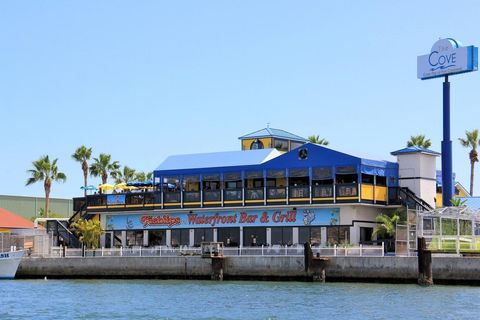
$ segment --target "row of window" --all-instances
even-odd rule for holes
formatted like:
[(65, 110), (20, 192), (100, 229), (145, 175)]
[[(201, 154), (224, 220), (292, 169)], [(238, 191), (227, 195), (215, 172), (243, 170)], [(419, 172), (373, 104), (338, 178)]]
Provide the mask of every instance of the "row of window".
[[(243, 230), (243, 246), (257, 246), (268, 245), (267, 240), (267, 231), (265, 227), (245, 227)], [(293, 245), (293, 227), (271, 227), (271, 245)], [(326, 235), (327, 243), (331, 245), (347, 242), (348, 243), (350, 239), (350, 228), (343, 226), (328, 226)], [(238, 247), (240, 244), (240, 228), (219, 228), (217, 237), (219, 242), (223, 242), (226, 247)], [(298, 243), (304, 243), (308, 241), (313, 245), (320, 245), (321, 241), (321, 227), (298, 227)], [(189, 246), (190, 242), (190, 229), (172, 229), (170, 246), (174, 247), (183, 246)], [(166, 246), (166, 230), (148, 230), (148, 246)], [(128, 230), (126, 233), (126, 242), (125, 246), (144, 246), (144, 234), (143, 230)], [(213, 228), (204, 228), (202, 229), (194, 229), (194, 246), (200, 246), (201, 242), (213, 242)], [(113, 245), (117, 247), (122, 246), (122, 231), (114, 231)], [(110, 245), (107, 240), (106, 246)]]

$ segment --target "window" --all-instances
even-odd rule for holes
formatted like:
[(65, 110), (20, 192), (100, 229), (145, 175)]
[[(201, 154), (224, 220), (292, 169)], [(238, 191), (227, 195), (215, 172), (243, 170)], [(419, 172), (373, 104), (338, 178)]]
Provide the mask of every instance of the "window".
[(131, 247), (132, 246), (142, 246), (143, 244), (143, 230), (131, 230), (133, 231), (128, 230), (126, 235), (127, 237), (127, 246)]
[(330, 227), (327, 227), (327, 241), (328, 245), (349, 243), (350, 239), (350, 228), (348, 227), (334, 226)]
[(243, 245), (246, 246), (256, 246), (267, 245), (266, 240), (266, 228), (264, 227), (246, 227), (244, 228), (243, 229)]
[(299, 243), (303, 244), (307, 242), (310, 242), (312, 246), (313, 245), (318, 245), (317, 246), (321, 244), (321, 228), (319, 227), (299, 227)]
[(218, 240), (219, 242), (223, 242), (225, 247), (238, 247), (240, 242), (240, 228), (219, 228), (218, 231)]
[(298, 148), (304, 144), (304, 142), (298, 142), (292, 141), (290, 142), (291, 146), (291, 150)]
[(369, 242), (372, 241), (373, 229), (374, 228), (368, 227), (360, 227), (360, 241), (361, 243), (365, 242)]
[(166, 245), (166, 230), (149, 230), (148, 233), (149, 242), (149, 246), (157, 246)]
[(194, 246), (199, 247), (201, 244), (201, 242), (213, 242), (213, 228), (207, 228), (203, 229), (194, 229)]
[(379, 186), (386, 186), (386, 177), (384, 176), (376, 176), (376, 185)]
[(362, 183), (365, 184), (373, 184), (374, 178), (374, 176), (373, 175), (363, 174), (361, 175), (362, 179)]
[(275, 227), (271, 228), (271, 244), (274, 245), (292, 245), (293, 237), (293, 228), (291, 227)]
[(171, 245), (172, 247), (185, 246), (189, 246), (189, 229), (172, 229), (171, 232)]
[(278, 139), (274, 139), (274, 147), (280, 151), (288, 151), (289, 149), (288, 144), (289, 146), (289, 144), (288, 140)]
[(256, 139), (252, 142), (252, 143), (250, 147), (251, 150), (264, 149), (264, 145), (263, 144), (260, 140)]
[(114, 231), (113, 237), (114, 235), (113, 243), (114, 247), (121, 247), (122, 245), (122, 231)]

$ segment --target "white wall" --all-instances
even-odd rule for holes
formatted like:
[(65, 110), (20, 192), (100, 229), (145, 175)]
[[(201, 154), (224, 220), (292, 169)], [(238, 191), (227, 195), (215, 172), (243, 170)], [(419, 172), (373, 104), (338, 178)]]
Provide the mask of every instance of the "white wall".
[(407, 187), (419, 197), (428, 203), (433, 207), (435, 207), (436, 186), (436, 160), (437, 156), (423, 153), (414, 153), (410, 154), (405, 154), (397, 155), (397, 158), (399, 166), (399, 185), (402, 187)]

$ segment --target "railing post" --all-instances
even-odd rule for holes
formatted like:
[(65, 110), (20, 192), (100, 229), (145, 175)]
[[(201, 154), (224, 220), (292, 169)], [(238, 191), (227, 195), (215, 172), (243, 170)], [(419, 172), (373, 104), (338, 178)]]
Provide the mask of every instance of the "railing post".
[(384, 245), (384, 241), (382, 241), (382, 257), (384, 257), (385, 253)]
[(263, 257), (264, 253), (264, 246), (262, 243), (261, 250), (261, 254)]
[(363, 256), (362, 249), (363, 245), (361, 244), (359, 245), (360, 249), (360, 256)]
[(334, 244), (334, 256), (337, 256), (337, 246), (338, 245)]
[(120, 256), (123, 256), (123, 248), (121, 245), (120, 250)]
[(104, 247), (102, 247), (101, 250), (101, 255), (103, 258), (104, 254)]
[(289, 255), (287, 254), (288, 252), (288, 250), (287, 252), (288, 248), (286, 244), (285, 247), (285, 256)]

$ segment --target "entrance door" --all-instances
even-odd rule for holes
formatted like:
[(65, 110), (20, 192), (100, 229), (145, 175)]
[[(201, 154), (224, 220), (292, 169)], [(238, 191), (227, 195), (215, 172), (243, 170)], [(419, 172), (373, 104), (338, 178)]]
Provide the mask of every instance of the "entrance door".
[(113, 232), (106, 232), (105, 235), (105, 248), (112, 248), (113, 244), (112, 245), (113, 239)]

